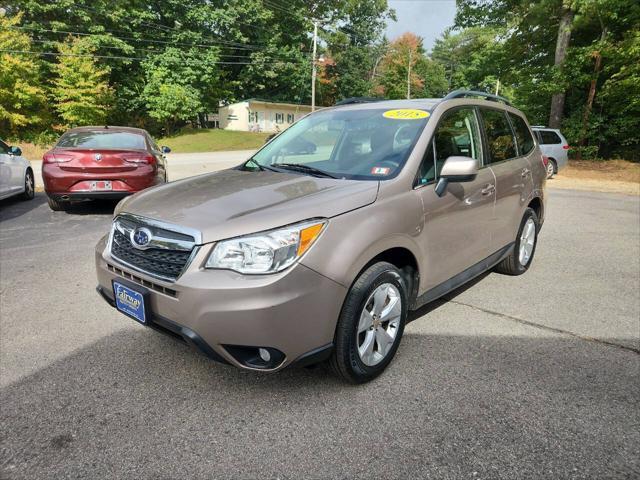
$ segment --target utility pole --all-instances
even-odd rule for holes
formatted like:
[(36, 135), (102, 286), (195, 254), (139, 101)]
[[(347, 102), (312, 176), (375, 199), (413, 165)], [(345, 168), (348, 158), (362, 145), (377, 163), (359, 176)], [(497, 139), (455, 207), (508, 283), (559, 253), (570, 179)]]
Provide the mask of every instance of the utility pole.
[(314, 21), (313, 47), (312, 70), (312, 80), (311, 99), (311, 103), (312, 111), (315, 111), (315, 93), (316, 83), (317, 67), (316, 63), (317, 45), (317, 39), (318, 21)]
[(407, 85), (407, 99), (411, 99), (411, 65), (412, 55), (412, 51), (410, 48), (409, 53), (409, 62), (408, 66)]

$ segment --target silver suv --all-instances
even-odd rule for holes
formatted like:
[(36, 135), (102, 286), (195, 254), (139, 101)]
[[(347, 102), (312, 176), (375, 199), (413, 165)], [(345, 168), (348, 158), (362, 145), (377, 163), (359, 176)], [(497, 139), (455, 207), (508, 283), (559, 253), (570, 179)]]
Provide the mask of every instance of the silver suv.
[(545, 170), (541, 154), (523, 114), (500, 98), (476, 92), (456, 91), (443, 98), (344, 104), (310, 114), (269, 142), (250, 159), (233, 169), (202, 175), (146, 190), (122, 201), (116, 209), (111, 230), (96, 246), (98, 291), (108, 303), (140, 323), (185, 341), (213, 359), (250, 370), (275, 371), (294, 364), (306, 365), (327, 361), (338, 375), (351, 382), (365, 382), (379, 375), (390, 363), (400, 343), (408, 314), (490, 269), (516, 276), (530, 268), (545, 210)]
[(566, 139), (559, 130), (540, 126), (533, 126), (531, 131), (536, 135), (542, 154), (547, 157), (547, 178), (551, 178), (568, 164), (568, 152), (570, 147)]

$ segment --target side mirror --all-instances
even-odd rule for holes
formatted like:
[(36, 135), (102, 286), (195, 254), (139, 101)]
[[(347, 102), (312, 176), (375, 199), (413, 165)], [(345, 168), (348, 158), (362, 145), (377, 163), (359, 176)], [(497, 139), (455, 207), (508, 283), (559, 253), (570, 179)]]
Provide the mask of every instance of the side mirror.
[(22, 152), (20, 148), (16, 146), (13, 146), (9, 148), (9, 154), (12, 155), (17, 156), (21, 156), (22, 154)]
[(171, 151), (171, 149), (167, 146), (162, 146), (161, 149), (162, 153), (167, 154), (165, 153), (170, 153)]
[(439, 196), (444, 195), (447, 187), (450, 182), (468, 182), (472, 181), (476, 178), (478, 171), (478, 165), (477, 160), (469, 157), (461, 156), (450, 156), (445, 162), (440, 173), (439, 179), (434, 192)]

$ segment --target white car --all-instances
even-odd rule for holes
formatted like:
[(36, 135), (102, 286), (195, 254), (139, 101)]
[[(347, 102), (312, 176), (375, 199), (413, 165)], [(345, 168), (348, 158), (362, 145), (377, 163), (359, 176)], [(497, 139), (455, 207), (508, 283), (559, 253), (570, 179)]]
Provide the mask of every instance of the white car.
[(566, 139), (559, 130), (540, 126), (533, 126), (532, 130), (536, 135), (542, 154), (549, 159), (547, 166), (547, 178), (550, 178), (568, 164), (568, 155), (569, 145)]
[(10, 147), (0, 139), (0, 200), (16, 195), (20, 195), (23, 200), (30, 200), (34, 198), (35, 185), (34, 180), (34, 174), (29, 161), (22, 157), (22, 153), (19, 147)]

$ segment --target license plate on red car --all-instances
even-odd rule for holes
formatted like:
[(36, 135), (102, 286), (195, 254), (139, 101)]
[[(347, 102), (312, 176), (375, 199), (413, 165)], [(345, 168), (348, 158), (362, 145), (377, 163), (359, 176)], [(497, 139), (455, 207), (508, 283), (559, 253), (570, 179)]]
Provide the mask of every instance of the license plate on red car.
[(110, 181), (94, 181), (92, 182), (91, 183), (91, 191), (111, 191), (112, 189), (112, 182)]

